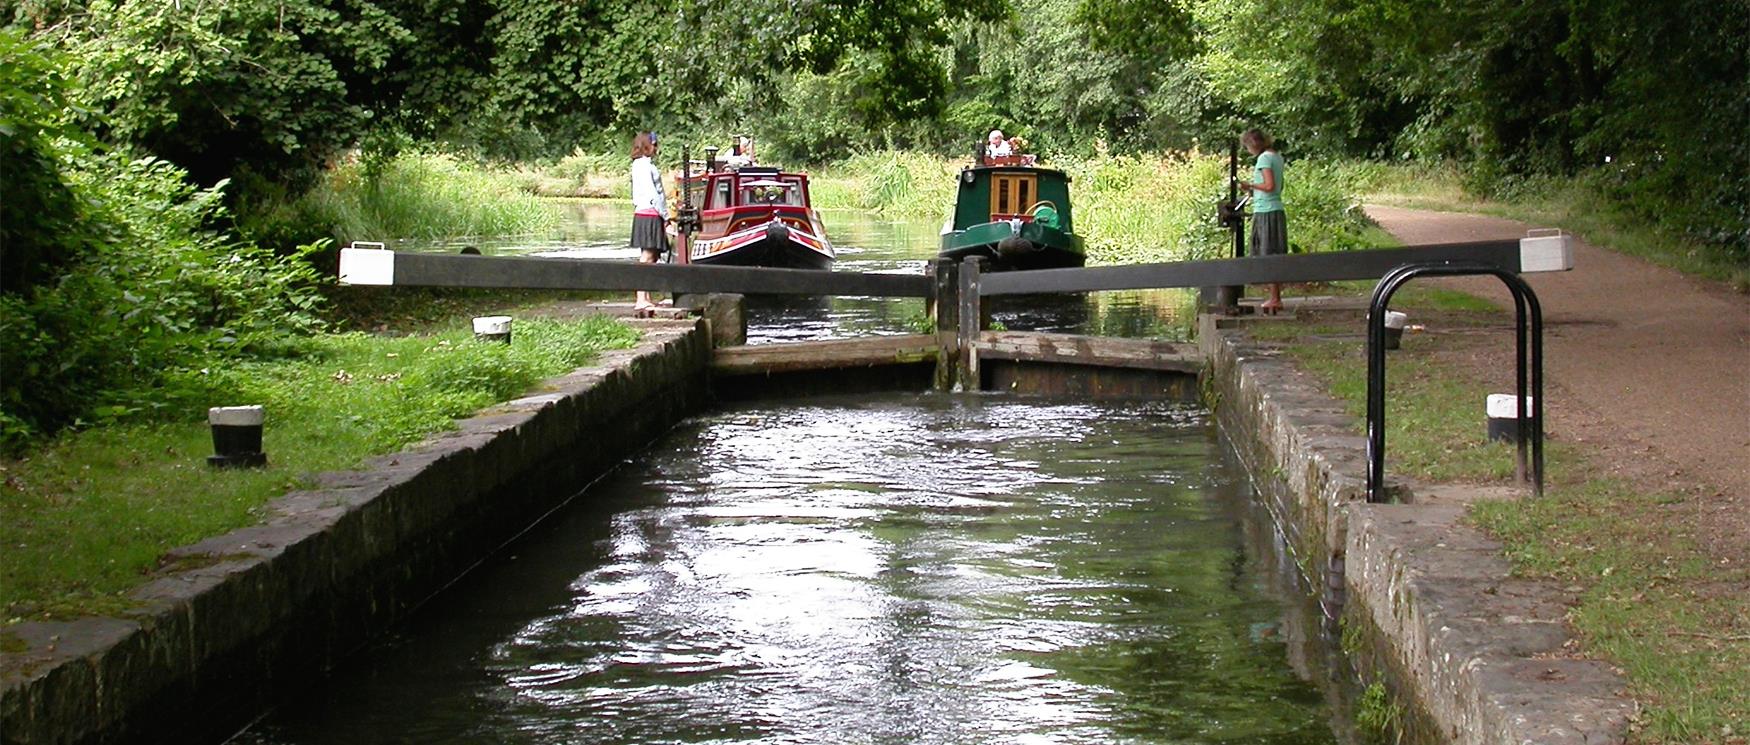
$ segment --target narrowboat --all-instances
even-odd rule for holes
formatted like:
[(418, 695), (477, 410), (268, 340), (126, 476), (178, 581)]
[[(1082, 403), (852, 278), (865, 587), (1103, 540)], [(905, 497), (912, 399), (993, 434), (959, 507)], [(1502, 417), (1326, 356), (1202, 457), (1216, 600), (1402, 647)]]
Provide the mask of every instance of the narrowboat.
[(687, 262), (703, 265), (742, 266), (813, 269), (829, 269), (836, 259), (835, 249), (827, 238), (818, 212), (811, 207), (808, 178), (805, 174), (785, 172), (775, 168), (721, 162), (710, 156), (703, 174), (685, 177), (686, 196), (698, 211), (698, 229), (691, 237), (686, 256)]
[(953, 212), (942, 231), (939, 256), (944, 259), (959, 260), (969, 256), (986, 256), (992, 271), (1077, 267), (1085, 265), (1084, 240), (1073, 232), (1068, 176), (1061, 171), (1037, 166), (1032, 156), (987, 156), (980, 154), (975, 165), (963, 169), (959, 176), (957, 199)]

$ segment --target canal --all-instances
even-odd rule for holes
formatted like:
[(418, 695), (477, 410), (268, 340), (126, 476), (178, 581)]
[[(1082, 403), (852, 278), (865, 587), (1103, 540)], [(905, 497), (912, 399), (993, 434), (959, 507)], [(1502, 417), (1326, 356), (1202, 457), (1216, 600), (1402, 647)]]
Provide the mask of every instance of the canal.
[[(690, 419), (432, 601), (392, 638), (367, 650), (305, 696), (287, 700), (234, 740), (241, 745), (388, 743), (1334, 743), (1352, 740), (1340, 713), (1317, 613), (1263, 513), (1250, 505), (1247, 476), (1228, 459), (1203, 409), (1159, 401), (1085, 404), (984, 395), (879, 394), (736, 404)], [(1183, 339), (1185, 298), (1174, 291), (1004, 299), (994, 318), (1007, 328)], [(924, 311), (920, 300), (877, 298), (753, 299), (749, 303), (749, 343), (913, 332)], [(922, 273), (936, 246), (936, 220), (892, 221), (858, 212), (823, 213), (841, 257), (835, 270)], [(469, 242), (488, 253), (631, 261), (629, 209), (619, 202), (566, 201), (561, 228), (552, 235)], [(452, 252), (456, 244), (397, 247)]]
[(1085, 405), (985, 395), (880, 394), (759, 403), (722, 408), (687, 421), (435, 599), (398, 633), (235, 738), (245, 745), (311, 743), (1329, 743), (1346, 741), (1317, 681), (1326, 677), (1315, 615), (1273, 546), (1268, 521), (1248, 508), (1246, 476), (1227, 460), (1202, 409), (1166, 402)]

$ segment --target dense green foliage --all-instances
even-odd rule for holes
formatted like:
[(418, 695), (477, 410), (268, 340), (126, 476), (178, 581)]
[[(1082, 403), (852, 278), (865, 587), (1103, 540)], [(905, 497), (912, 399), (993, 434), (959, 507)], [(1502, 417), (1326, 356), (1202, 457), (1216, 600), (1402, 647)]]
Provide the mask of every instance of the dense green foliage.
[(963, 152), (989, 127), (1024, 135), (1049, 154), (1223, 148), (1243, 126), (1261, 126), (1277, 136), (1290, 161), (1360, 156), (1461, 164), (1474, 191), (1507, 198), (1538, 178), (1569, 178), (1620, 206), (1628, 220), (1650, 221), (1714, 248), (1725, 262), (1750, 263), (1750, 145), (1739, 131), (1750, 118), (1750, 5), (1686, 0), (1670, 3), (1611, 0), (1583, 3), (1521, 3), (1505, 0), (1260, 0), (1014, 0), (1015, 17), (1000, 23), (964, 23), (941, 50), (952, 71), (941, 115), (868, 133), (848, 114), (839, 71), (791, 77), (783, 99), (797, 116), (756, 120), (754, 126), (787, 157), (828, 161), (865, 142)]
[(209, 183), (251, 174), (299, 192), (313, 172), (350, 147), (386, 152), (437, 138), (491, 155), (526, 157), (622, 148), (629, 132), (646, 128), (715, 142), (731, 131), (756, 132), (774, 157), (818, 163), (885, 146), (961, 154), (989, 127), (1024, 135), (1048, 155), (1223, 149), (1242, 126), (1261, 125), (1279, 136), (1291, 161), (1345, 155), (1460, 162), (1481, 191), (1509, 190), (1527, 176), (1575, 177), (1624, 206), (1632, 216), (1687, 234), (1740, 261), (1750, 258), (1750, 146), (1737, 131), (1750, 114), (1750, 7), (1741, 2), (1605, 0), (1530, 4), (1497, 0), (760, 0), (731, 4), (694, 0), (548, 2), (544, 0), (236, 0), (222, 4), (122, 3), (111, 0), (34, 0), (17, 5), (11, 21), (76, 53), (76, 100), (101, 138), (146, 148)]
[(64, 120), (69, 108), (54, 105), (65, 92), (58, 62), (48, 51), (19, 43), (15, 36), (0, 31), (5, 70), (40, 76), (35, 94), (1, 96), (7, 196), (0, 219), (8, 227), (1, 253), (10, 277), (0, 303), (0, 444), (14, 446), (32, 436), (76, 422), (143, 414), (166, 403), (155, 389), (171, 372), (223, 359), (271, 355), (283, 351), (289, 336), (319, 328), (313, 268), (296, 253), (278, 256), (208, 229), (224, 217), (220, 186), (197, 190), (180, 170), (162, 160), (105, 152), (68, 137), (78, 133)]
[(453, 323), (439, 334), (401, 337), (347, 334), (316, 337), (297, 358), (252, 361), (204, 370), (180, 370), (167, 382), (192, 411), (203, 414), (206, 406), (250, 402), (265, 407), (264, 447), (271, 466), (258, 470), (215, 472), (200, 462), (213, 448), (204, 421), (134, 421), (68, 434), (34, 451), (26, 462), (6, 462), (6, 482), (0, 486), (0, 543), (7, 547), (6, 561), (0, 563), (0, 618), (39, 617), (104, 611), (170, 548), (255, 522), (259, 506), (301, 483), (306, 474), (353, 467), (367, 456), (394, 451), (486, 406), (525, 393), (541, 379), (584, 365), (598, 350), (626, 347), (637, 333), (604, 317), (566, 323), (519, 318), (513, 345), (481, 343)]

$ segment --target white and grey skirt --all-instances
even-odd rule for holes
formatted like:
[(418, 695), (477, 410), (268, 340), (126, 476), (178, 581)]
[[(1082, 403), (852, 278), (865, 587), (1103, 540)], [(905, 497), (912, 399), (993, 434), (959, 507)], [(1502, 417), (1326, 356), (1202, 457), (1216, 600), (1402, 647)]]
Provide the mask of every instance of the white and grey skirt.
[(1254, 256), (1277, 255), (1285, 255), (1289, 253), (1289, 246), (1285, 211), (1274, 210), (1265, 212), (1254, 213), (1252, 217), (1252, 229), (1249, 255)]
[(664, 230), (664, 220), (659, 216), (634, 215), (630, 246), (648, 252), (663, 253), (669, 250), (668, 238)]

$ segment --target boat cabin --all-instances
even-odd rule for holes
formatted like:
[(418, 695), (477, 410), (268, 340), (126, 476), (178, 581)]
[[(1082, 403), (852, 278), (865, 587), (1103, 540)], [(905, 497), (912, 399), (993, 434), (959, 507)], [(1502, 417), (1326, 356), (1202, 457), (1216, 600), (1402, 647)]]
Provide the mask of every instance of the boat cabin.
[(737, 170), (719, 170), (694, 176), (687, 186), (693, 203), (700, 209), (702, 231), (707, 234), (718, 235), (732, 232), (743, 227), (765, 222), (775, 215), (787, 223), (793, 222), (799, 227), (808, 227), (811, 206), (808, 178), (805, 174), (785, 173), (770, 167), (743, 167)]
[(1064, 232), (1073, 232), (1068, 175), (1054, 169), (1015, 165), (980, 165), (964, 169), (960, 175), (958, 191), (951, 229), (961, 230), (984, 223), (1017, 220), (1028, 223), (1037, 220)]

